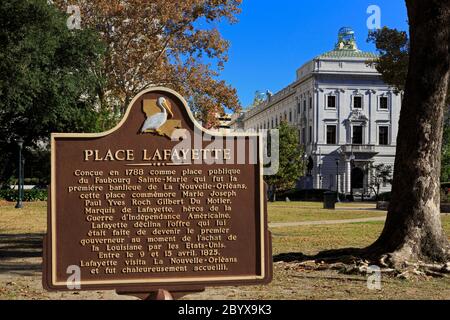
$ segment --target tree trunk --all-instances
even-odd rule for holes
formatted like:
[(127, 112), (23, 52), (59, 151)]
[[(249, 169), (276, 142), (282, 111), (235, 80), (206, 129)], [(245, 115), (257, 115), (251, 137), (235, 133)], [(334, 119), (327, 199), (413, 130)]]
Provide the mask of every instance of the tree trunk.
[(400, 117), (392, 192), (392, 196), (384, 229), (380, 237), (374, 244), (367, 248), (367, 252), (379, 255), (387, 254), (393, 266), (402, 266), (407, 261), (446, 262), (449, 258), (449, 242), (441, 227), (440, 206), (440, 168), (444, 110), (449, 78), (450, 62), (449, 44), (450, 40), (450, 0), (406, 0), (410, 29), (410, 61), (408, 74)]

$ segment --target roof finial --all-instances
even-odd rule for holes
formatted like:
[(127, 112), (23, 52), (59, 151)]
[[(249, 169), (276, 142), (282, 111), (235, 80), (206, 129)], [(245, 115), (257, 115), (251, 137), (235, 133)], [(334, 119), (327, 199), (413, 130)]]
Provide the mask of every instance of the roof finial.
[(336, 45), (336, 50), (347, 50), (358, 51), (358, 50), (355, 38), (355, 33), (352, 28), (348, 27), (343, 27), (339, 30), (338, 35), (338, 42)]

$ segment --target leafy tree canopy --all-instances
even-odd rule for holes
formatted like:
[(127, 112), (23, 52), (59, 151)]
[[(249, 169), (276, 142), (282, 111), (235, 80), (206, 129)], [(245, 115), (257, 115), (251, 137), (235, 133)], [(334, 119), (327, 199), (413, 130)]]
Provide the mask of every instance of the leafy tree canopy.
[(0, 2), (0, 148), (3, 177), (12, 152), (15, 151), (15, 139), (19, 137), (23, 138), (26, 146), (32, 146), (47, 141), (51, 132), (76, 132), (96, 130), (97, 114), (94, 107), (94, 92), (99, 83), (99, 78), (95, 76), (93, 70), (98, 67), (105, 49), (95, 32), (88, 30), (69, 30), (66, 24), (67, 16), (43, 0), (9, 0)]
[[(300, 146), (298, 132), (296, 128), (283, 121), (278, 128), (279, 132), (279, 140), (278, 144), (279, 150), (279, 169), (277, 173), (278, 174), (265, 176), (265, 180), (270, 187), (274, 189), (274, 191), (285, 191), (293, 188), (299, 178), (305, 171), (305, 163), (302, 157), (303, 155), (303, 150)], [(271, 140), (270, 143), (274, 143)]]
[(374, 191), (376, 199), (377, 201), (380, 191), (380, 187), (384, 184), (388, 183), (392, 183), (392, 174), (393, 170), (392, 166), (383, 164), (379, 164), (377, 165), (371, 166), (372, 173), (371, 174), (371, 178), (369, 182), (369, 187)]
[[(236, 21), (236, 16), (240, 11), (239, 6), (242, 0), (186, 0), (182, 1), (164, 0), (145, 1), (141, 0), (99, 0), (93, 1), (77, 0), (70, 3), (80, 7), (82, 27), (89, 26), (96, 29), (101, 35), (107, 47), (106, 61), (100, 73), (107, 79), (106, 85), (98, 92), (102, 108), (108, 109), (110, 115), (121, 116), (131, 100), (137, 93), (151, 86), (167, 86), (178, 91), (189, 100), (194, 113), (199, 115), (205, 126), (211, 125), (215, 119), (214, 115), (223, 111), (224, 106), (235, 111), (239, 106), (236, 90), (224, 82), (217, 79), (219, 72), (228, 58), (227, 53), (229, 44), (213, 25), (224, 19), (232, 23)], [(63, 10), (67, 9), (67, 2), (63, 0), (56, 0), (53, 2)]]
[(403, 91), (408, 71), (409, 59), (409, 40), (406, 32), (395, 29), (391, 29), (384, 27), (381, 29), (369, 32), (368, 41), (374, 42), (380, 55), (378, 59), (372, 62), (376, 68), (382, 75), (384, 81), (388, 84), (394, 87), (399, 91)]

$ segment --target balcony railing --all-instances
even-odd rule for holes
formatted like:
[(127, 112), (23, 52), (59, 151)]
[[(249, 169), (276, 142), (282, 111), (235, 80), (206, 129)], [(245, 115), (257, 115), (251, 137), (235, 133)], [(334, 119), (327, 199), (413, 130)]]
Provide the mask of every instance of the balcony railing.
[(345, 145), (341, 146), (342, 152), (347, 153), (352, 153), (350, 152), (357, 153), (376, 153), (375, 149), (375, 145), (355, 144), (347, 144), (349, 145)]

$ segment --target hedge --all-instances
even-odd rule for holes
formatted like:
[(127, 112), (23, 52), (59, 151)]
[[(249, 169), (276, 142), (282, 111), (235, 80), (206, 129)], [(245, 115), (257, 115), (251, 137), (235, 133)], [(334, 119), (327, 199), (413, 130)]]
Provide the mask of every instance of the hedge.
[(441, 182), (441, 189), (445, 189), (446, 188), (450, 189), (450, 182)]
[[(277, 201), (283, 201), (287, 198), (292, 201), (323, 201), (324, 197), (324, 193), (331, 190), (325, 189), (319, 189), (297, 190), (295, 189), (284, 192), (277, 193)], [(338, 194), (341, 201), (346, 200), (346, 196), (343, 194)]]
[[(24, 192), (22, 200), (25, 201), (29, 202), (34, 201), (46, 201), (48, 196), (47, 190), (45, 189), (25, 189)], [(0, 191), (0, 199), (2, 199), (8, 201), (17, 201), (18, 197), (18, 190), (8, 189), (3, 189), (1, 190)]]
[[(448, 195), (444, 193), (444, 192), (446, 188), (449, 190), (450, 190), (450, 182), (442, 182), (441, 185), (441, 202), (450, 202), (450, 191)], [(378, 201), (390, 201), (391, 199), (391, 192), (383, 192), (385, 193), (380, 193), (378, 197)], [(376, 200), (374, 196), (372, 200)]]
[[(383, 192), (378, 195), (378, 199), (377, 200), (380, 201), (390, 201), (391, 199), (391, 192)], [(375, 196), (371, 198), (373, 199), (371, 200), (376, 200), (376, 196)]]

